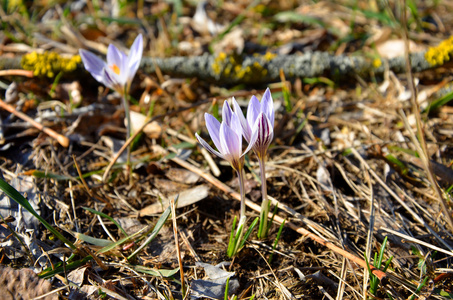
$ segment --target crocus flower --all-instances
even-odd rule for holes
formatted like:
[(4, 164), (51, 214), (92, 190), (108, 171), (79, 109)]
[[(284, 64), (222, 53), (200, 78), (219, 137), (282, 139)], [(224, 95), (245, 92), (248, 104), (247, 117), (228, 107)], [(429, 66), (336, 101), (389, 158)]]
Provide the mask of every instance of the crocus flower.
[(247, 141), (251, 140), (252, 136), (257, 136), (255, 143), (253, 143), (253, 150), (258, 158), (260, 168), (262, 196), (262, 200), (260, 216), (260, 223), (258, 233), (258, 238), (263, 238), (267, 236), (268, 230), (268, 223), (269, 203), (267, 193), (267, 189), (265, 171), (265, 160), (268, 148), (273, 138), (274, 116), (273, 100), (269, 88), (267, 88), (263, 96), (261, 102), (253, 95), (247, 107), (247, 117), (245, 118), (238, 103), (233, 98), (233, 104), (235, 112), (239, 119), (243, 130), (244, 137)]
[[(126, 117), (127, 129), (127, 138), (131, 137), (131, 121), (128, 101), (127, 99), (132, 81), (139, 67), (143, 52), (143, 39), (141, 34), (139, 34), (132, 45), (128, 55), (118, 49), (114, 45), (110, 44), (107, 51), (107, 60), (106, 62), (94, 54), (86, 50), (80, 49), (79, 52), (85, 67), (92, 75), (96, 80), (108, 87), (118, 92), (122, 97)], [(127, 166), (130, 168), (131, 149), (130, 144), (127, 150)]]
[(222, 124), (213, 116), (205, 112), (205, 118), (207, 129), (212, 140), (217, 149), (217, 151), (211, 147), (208, 143), (197, 134), (196, 137), (202, 146), (212, 153), (223, 159), (227, 160), (236, 171), (243, 169), (244, 159), (244, 155), (253, 147), (258, 135), (257, 129), (250, 137), (248, 146), (246, 150), (242, 152), (242, 142), (243, 130), (238, 116), (231, 109), (227, 102), (225, 100), (222, 111)]
[(107, 63), (94, 54), (84, 49), (80, 49), (79, 52), (85, 67), (97, 81), (112, 89), (113, 89), (123, 95), (128, 92), (132, 81), (139, 67), (143, 52), (143, 39), (141, 34), (139, 34), (130, 49), (129, 56), (111, 44), (109, 45), (107, 53)]
[[(263, 96), (261, 102), (254, 96), (252, 96), (247, 109), (247, 117), (245, 118), (237, 102), (233, 98), (233, 102), (235, 113), (238, 115), (243, 131), (244, 138), (249, 142), (254, 133), (255, 129), (257, 132), (257, 139), (253, 147), (254, 152), (256, 153), (259, 159), (264, 159), (268, 148), (273, 138), (274, 117), (273, 100), (269, 88), (267, 88)], [(254, 125), (258, 122), (257, 126)]]

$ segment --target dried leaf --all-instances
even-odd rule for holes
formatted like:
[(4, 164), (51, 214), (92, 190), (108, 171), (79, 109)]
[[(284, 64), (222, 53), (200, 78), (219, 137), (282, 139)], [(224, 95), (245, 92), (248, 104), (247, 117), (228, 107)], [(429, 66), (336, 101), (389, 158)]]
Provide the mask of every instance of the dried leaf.
[[(179, 195), (179, 199), (177, 203), (177, 208), (184, 207), (197, 202), (207, 197), (208, 196), (209, 186), (205, 185), (200, 185), (193, 188), (183, 191)], [(140, 216), (145, 216), (154, 214), (159, 213), (166, 209), (169, 204), (169, 199), (174, 199), (176, 195), (171, 195), (166, 199), (162, 199), (162, 203), (157, 202), (140, 210)]]
[[(132, 111), (130, 112), (131, 122), (132, 126), (131, 127), (132, 133), (134, 133), (145, 124), (148, 120), (148, 118), (140, 113)], [(152, 122), (148, 124), (147, 124), (143, 130), (143, 131), (149, 138), (153, 139), (157, 138), (161, 135), (162, 129), (159, 123), (155, 121)]]
[[(226, 281), (236, 273), (232, 272), (228, 272), (221, 268), (221, 266), (225, 265), (225, 262), (219, 264), (215, 266), (207, 263), (197, 262), (196, 265), (204, 268), (206, 274), (209, 280), (193, 280), (191, 283), (192, 296), (195, 298), (201, 298), (205, 297), (211, 299), (224, 299), (225, 291)], [(229, 294), (234, 294), (239, 287), (239, 283), (237, 279), (230, 279), (229, 284)]]

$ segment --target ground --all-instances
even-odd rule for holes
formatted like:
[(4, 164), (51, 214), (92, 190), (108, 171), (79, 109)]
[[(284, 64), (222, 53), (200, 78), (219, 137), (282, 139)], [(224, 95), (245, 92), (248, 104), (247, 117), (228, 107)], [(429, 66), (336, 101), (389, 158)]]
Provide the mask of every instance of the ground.
[[(5, 193), (0, 200), (0, 242), (2, 294), (26, 299), (47, 293), (46, 299), (164, 299), (203, 298), (224, 298), (225, 282), (229, 277), (230, 299), (235, 295), (241, 299), (452, 299), (453, 224), (451, 214), (453, 110), (448, 103), (451, 98), (451, 38), (453, 6), (447, 2), (420, 2), (277, 1), (256, 1), (209, 1), (200, 6), (196, 1), (78, 1), (60, 2), (6, 1), (1, 6), (0, 63), (1, 112), (0, 167), (2, 174), (1, 188)], [(231, 259), (226, 253), (234, 218), (240, 215), (240, 198), (237, 174), (227, 162), (205, 151), (195, 138), (195, 132), (211, 143), (203, 114), (210, 113), (221, 120), (221, 106), (234, 96), (245, 113), (251, 96), (261, 99), (267, 88), (271, 91), (275, 112), (274, 136), (266, 158), (267, 191), (276, 214), (267, 238), (259, 239), (254, 230), (242, 249)], [(140, 33), (143, 37), (143, 61), (131, 83), (129, 103), (133, 130), (131, 164), (127, 163), (125, 112), (121, 91), (108, 88), (87, 73), (78, 52), (82, 47), (104, 59), (109, 43), (126, 52)], [(272, 74), (273, 59), (309, 55), (316, 50), (338, 64), (313, 77), (295, 76), (294, 70), (280, 69)], [(244, 162), (248, 225), (259, 215), (261, 200), (261, 179), (256, 155), (249, 151)], [(405, 69), (406, 45), (421, 64)], [(341, 61), (361, 61), (355, 69), (342, 74)], [(167, 203), (179, 196), (174, 215)], [(28, 201), (41, 219), (26, 212)], [(23, 282), (31, 282), (42, 288), (31, 288)], [(183, 67), (196, 55), (200, 60)], [(318, 68), (315, 62), (303, 68)]]

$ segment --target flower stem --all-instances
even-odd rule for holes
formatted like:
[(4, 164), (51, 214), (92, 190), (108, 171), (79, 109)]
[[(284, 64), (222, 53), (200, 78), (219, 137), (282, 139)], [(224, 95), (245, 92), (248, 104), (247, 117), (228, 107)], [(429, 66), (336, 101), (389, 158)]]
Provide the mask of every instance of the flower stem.
[(245, 180), (244, 173), (244, 169), (242, 168), (240, 168), (237, 172), (239, 183), (241, 199), (240, 216), (239, 224), (238, 229), (240, 228), (240, 225), (244, 224), (246, 219), (245, 210), (245, 197), (244, 178)]
[[(132, 128), (130, 113), (128, 98), (129, 97), (127, 88), (126, 87), (124, 92), (123, 99), (123, 103), (125, 112), (126, 122), (127, 123), (126, 128), (127, 131), (126, 140), (130, 138), (131, 134), (131, 126)], [(131, 170), (131, 144), (127, 147), (127, 160), (126, 164), (128, 169)]]
[(267, 236), (268, 228), (268, 221), (269, 203), (267, 193), (267, 189), (265, 169), (265, 157), (260, 158), (262, 159), (258, 159), (259, 163), (260, 171), (261, 182), (262, 200), (260, 218), (260, 223), (258, 233), (258, 238), (264, 238)]

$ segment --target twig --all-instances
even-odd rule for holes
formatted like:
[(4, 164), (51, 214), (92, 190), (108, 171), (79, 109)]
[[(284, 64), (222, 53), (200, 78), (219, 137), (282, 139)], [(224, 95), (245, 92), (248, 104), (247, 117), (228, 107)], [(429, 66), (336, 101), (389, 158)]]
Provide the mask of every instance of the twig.
[(33, 71), (29, 70), (17, 69), (10, 69), (8, 70), (0, 70), (0, 76), (22, 76), (30, 78), (34, 78)]
[(31, 124), (36, 128), (42, 131), (53, 138), (57, 140), (60, 144), (61, 145), (66, 148), (69, 146), (69, 139), (66, 137), (60, 134), (49, 128), (48, 128), (37, 122), (25, 114), (19, 111), (18, 111), (13, 107), (2, 100), (0, 98), (0, 108), (4, 109), (25, 121), (30, 123)]

